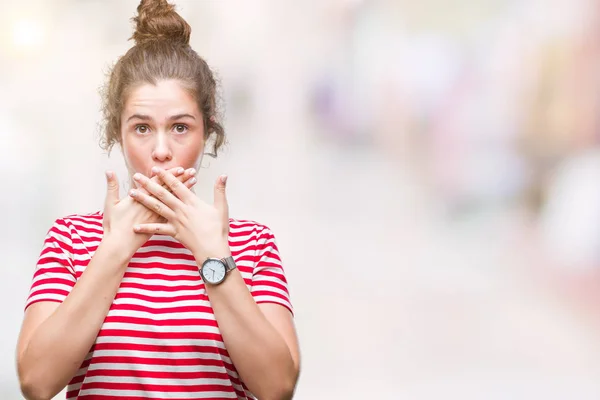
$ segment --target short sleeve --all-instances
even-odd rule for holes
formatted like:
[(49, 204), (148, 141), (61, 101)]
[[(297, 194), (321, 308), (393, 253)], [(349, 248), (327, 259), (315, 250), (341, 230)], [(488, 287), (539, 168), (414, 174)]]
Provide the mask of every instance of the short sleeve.
[(293, 308), (290, 299), (287, 280), (284, 272), (275, 237), (269, 228), (265, 227), (259, 233), (257, 239), (256, 263), (253, 271), (252, 284), (252, 294), (257, 304), (266, 303), (274, 303), (282, 305), (287, 308), (293, 313)]
[(63, 302), (74, 286), (76, 282), (76, 277), (73, 265), (73, 253), (70, 229), (64, 220), (60, 219), (55, 221), (52, 227), (47, 232), (34, 274), (28, 298), (26, 302), (25, 309), (35, 303), (43, 301)]

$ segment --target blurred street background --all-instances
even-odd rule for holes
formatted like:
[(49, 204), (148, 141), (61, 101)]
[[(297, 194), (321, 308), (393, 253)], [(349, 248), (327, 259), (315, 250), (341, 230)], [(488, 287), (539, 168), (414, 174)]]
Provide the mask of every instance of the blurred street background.
[[(198, 196), (212, 202), (212, 184), (219, 174), (228, 173), (228, 196), (232, 217), (257, 220), (273, 228), (289, 279), (303, 359), (296, 399), (600, 400), (600, 2), (589, 0), (252, 0), (182, 0), (175, 3), (192, 27), (191, 43), (220, 76), (222, 107), (229, 144), (216, 160), (205, 156), (198, 187)], [(15, 368), (15, 346), (33, 270), (47, 230), (57, 217), (101, 210), (105, 193), (104, 169), (115, 168), (122, 183), (126, 172), (118, 147), (108, 157), (98, 146), (101, 86), (112, 63), (132, 46), (130, 21), (139, 2), (132, 0), (0, 0), (0, 247), (0, 400), (21, 399)]]

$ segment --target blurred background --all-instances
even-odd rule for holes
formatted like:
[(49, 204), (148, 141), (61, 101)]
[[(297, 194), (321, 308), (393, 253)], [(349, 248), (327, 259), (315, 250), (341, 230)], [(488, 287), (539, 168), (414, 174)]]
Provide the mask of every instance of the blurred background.
[[(589, 0), (320, 0), (181, 1), (178, 9), (192, 26), (192, 45), (219, 74), (228, 146), (216, 160), (205, 156), (198, 196), (212, 202), (212, 185), (218, 174), (229, 173), (228, 195), (232, 217), (259, 220), (275, 231), (289, 280), (304, 360), (296, 399), (600, 399), (600, 2)], [(112, 63), (128, 49), (136, 0), (0, 0), (0, 160), (1, 260), (0, 399), (21, 399), (14, 363), (15, 346), (33, 270), (47, 230), (57, 217), (101, 210), (105, 192), (104, 169), (115, 168), (123, 182), (126, 172), (118, 147), (108, 156), (98, 148), (99, 90)]]

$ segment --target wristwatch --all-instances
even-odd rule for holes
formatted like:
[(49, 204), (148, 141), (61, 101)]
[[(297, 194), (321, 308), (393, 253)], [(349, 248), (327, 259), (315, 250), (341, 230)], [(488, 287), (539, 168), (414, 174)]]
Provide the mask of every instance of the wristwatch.
[(236, 268), (235, 262), (232, 256), (221, 259), (217, 258), (207, 258), (203, 263), (200, 269), (200, 273), (202, 278), (205, 283), (208, 283), (213, 285), (217, 285), (221, 283), (225, 280), (227, 273)]

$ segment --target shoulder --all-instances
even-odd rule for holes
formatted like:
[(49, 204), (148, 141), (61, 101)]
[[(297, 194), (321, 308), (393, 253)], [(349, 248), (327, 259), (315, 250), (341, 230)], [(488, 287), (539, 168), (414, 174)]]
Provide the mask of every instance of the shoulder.
[(102, 231), (102, 224), (103, 216), (101, 211), (84, 214), (70, 214), (56, 219), (49, 231), (61, 231), (65, 233), (70, 233), (80, 231), (98, 230)]
[(230, 218), (229, 223), (230, 228), (229, 233), (230, 239), (237, 241), (242, 241), (246, 242), (250, 241), (257, 242), (263, 242), (274, 239), (274, 235), (270, 228), (264, 224), (258, 222), (254, 220), (246, 219), (236, 219)]
[(70, 225), (77, 224), (102, 224), (103, 216), (102, 212), (97, 211), (93, 212), (84, 214), (70, 214), (57, 219), (56, 219), (55, 223)]
[(242, 219), (230, 218), (229, 221), (230, 231), (258, 232), (261, 232), (267, 230), (271, 231), (267, 226), (254, 220), (246, 219)]

